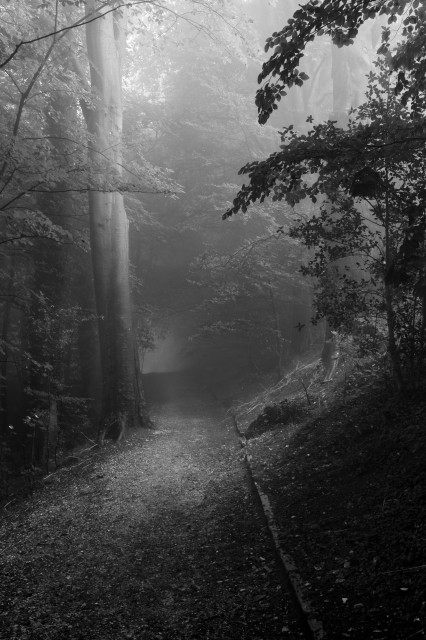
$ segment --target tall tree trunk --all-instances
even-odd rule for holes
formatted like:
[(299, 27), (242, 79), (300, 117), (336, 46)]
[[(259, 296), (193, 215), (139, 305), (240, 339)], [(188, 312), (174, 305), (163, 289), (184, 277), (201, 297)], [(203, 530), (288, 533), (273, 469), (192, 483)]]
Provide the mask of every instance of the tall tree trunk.
[[(350, 104), (349, 102), (348, 68), (347, 61), (347, 51), (338, 49), (335, 45), (331, 45), (332, 49), (332, 66), (331, 70), (332, 80), (333, 102), (333, 112), (330, 119), (337, 121), (337, 125), (341, 127), (345, 127), (347, 123)], [(330, 318), (325, 318), (325, 329), (324, 342), (321, 357), (325, 372), (324, 377), (324, 381), (330, 381), (334, 371), (333, 364), (337, 354), (337, 346), (335, 336), (330, 325)], [(331, 265), (329, 265), (329, 273), (331, 273)]]
[[(36, 413), (43, 412), (45, 420), (37, 424), (34, 430), (33, 464), (48, 469), (58, 442), (59, 435), (58, 416), (58, 399), (63, 392), (64, 385), (70, 388), (71, 379), (67, 379), (66, 369), (70, 367), (69, 358), (71, 354), (71, 341), (68, 346), (69, 355), (63, 351), (61, 344), (64, 333), (64, 328), (55, 317), (56, 311), (68, 306), (73, 297), (72, 292), (73, 273), (71, 267), (71, 260), (74, 253), (73, 247), (60, 244), (52, 244), (47, 240), (40, 239), (32, 251), (33, 263), (33, 277), (32, 290), (46, 299), (47, 308), (35, 294), (31, 295), (28, 329), (29, 352), (34, 360), (50, 366), (52, 370), (43, 372), (37, 367), (31, 366), (30, 388), (32, 392), (28, 397), (29, 408)], [(58, 155), (65, 152), (63, 140), (68, 134), (75, 117), (73, 97), (63, 92), (53, 92), (49, 96), (44, 110), (45, 122), (43, 133), (51, 142)], [(46, 193), (38, 194), (37, 202), (40, 210), (54, 223), (71, 232), (73, 231), (73, 200), (64, 183), (57, 183), (58, 190), (65, 189), (62, 194)], [(56, 326), (51, 335), (39, 328), (40, 314), (46, 314)], [(54, 305), (53, 315), (47, 310), (50, 304)]]
[[(95, 291), (100, 337), (103, 393), (102, 423), (106, 433), (115, 439), (119, 439), (127, 425), (133, 425), (137, 422), (148, 422), (144, 410), (139, 412), (135, 389), (137, 385), (134, 363), (134, 349), (129, 271), (128, 223), (122, 194), (116, 191), (91, 190), (89, 196), (90, 231)], [(98, 184), (105, 180), (105, 172), (118, 178), (122, 175), (122, 60), (125, 42), (125, 20), (123, 11), (115, 11), (87, 24), (86, 35), (89, 60), (92, 95), (92, 104), (84, 110), (89, 132), (92, 138), (90, 145), (90, 157), (93, 169), (92, 181)], [(95, 0), (87, 0), (88, 11), (95, 11)]]

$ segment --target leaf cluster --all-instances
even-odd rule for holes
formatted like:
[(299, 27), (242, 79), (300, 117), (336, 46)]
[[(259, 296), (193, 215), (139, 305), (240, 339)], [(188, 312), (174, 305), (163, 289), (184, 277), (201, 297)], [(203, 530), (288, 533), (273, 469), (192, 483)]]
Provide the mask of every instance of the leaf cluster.
[(259, 84), (264, 83), (257, 92), (256, 97), (260, 124), (266, 123), (271, 114), (278, 108), (277, 104), (286, 93), (286, 89), (296, 86), (302, 86), (309, 77), (299, 69), (299, 64), (307, 45), (317, 37), (325, 34), (331, 36), (333, 43), (339, 47), (351, 45), (358, 33), (360, 27), (365, 21), (384, 14), (389, 15), (388, 22), (392, 23), (408, 9), (409, 15), (407, 29), (412, 25), (417, 27), (421, 22), (421, 4), (419, 0), (360, 0), (310, 0), (299, 8), (285, 26), (279, 31), (274, 32), (266, 41), (265, 51), (273, 50), (272, 56), (263, 64), (258, 80)]
[(423, 165), (423, 150), (426, 139), (426, 125), (423, 117), (414, 117), (410, 110), (394, 95), (391, 85), (396, 75), (390, 69), (383, 55), (377, 66), (377, 70), (369, 74), (366, 102), (353, 111), (347, 128), (341, 128), (332, 120), (315, 125), (306, 133), (300, 134), (291, 124), (280, 132), (281, 141), (280, 150), (270, 155), (267, 159), (248, 163), (240, 169), (240, 174), (247, 174), (250, 182), (242, 186), (230, 208), (223, 215), (224, 219), (240, 211), (246, 212), (250, 204), (270, 197), (274, 201), (284, 200), (293, 206), (308, 197), (314, 205), (320, 197), (335, 198), (338, 192), (348, 198), (392, 197), (402, 207), (408, 207), (424, 197), (424, 182), (418, 167)]

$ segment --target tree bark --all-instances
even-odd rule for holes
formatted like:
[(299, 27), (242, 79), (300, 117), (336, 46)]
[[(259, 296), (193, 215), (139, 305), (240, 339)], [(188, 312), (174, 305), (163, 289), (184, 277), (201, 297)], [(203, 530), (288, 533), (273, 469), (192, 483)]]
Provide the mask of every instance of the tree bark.
[[(117, 191), (109, 191), (107, 184), (104, 190), (90, 190), (89, 196), (90, 234), (96, 303), (99, 320), (103, 395), (102, 426), (105, 434), (120, 440), (127, 425), (148, 422), (145, 410), (139, 410), (135, 389), (138, 385), (134, 365), (134, 349), (129, 271), (128, 221), (122, 195)], [(92, 165), (92, 184), (98, 185), (106, 181), (106, 175), (118, 177), (122, 176), (122, 60), (125, 42), (125, 19), (122, 11), (115, 11), (86, 25), (86, 36), (91, 78), (92, 102), (84, 111), (90, 137), (90, 158)], [(88, 0), (86, 10), (95, 11), (95, 0)]]

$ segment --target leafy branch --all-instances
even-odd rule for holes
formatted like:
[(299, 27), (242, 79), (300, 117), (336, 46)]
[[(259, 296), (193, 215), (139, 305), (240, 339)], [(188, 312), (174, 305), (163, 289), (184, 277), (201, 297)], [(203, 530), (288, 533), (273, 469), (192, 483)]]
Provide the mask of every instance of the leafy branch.
[(265, 51), (274, 50), (269, 60), (264, 63), (258, 79), (258, 83), (268, 80), (256, 93), (256, 104), (258, 108), (260, 124), (265, 124), (272, 113), (278, 108), (277, 104), (286, 93), (286, 89), (296, 86), (302, 86), (309, 77), (298, 69), (299, 63), (309, 42), (324, 34), (331, 36), (333, 43), (339, 47), (346, 46), (353, 43), (360, 27), (366, 20), (385, 14), (389, 15), (388, 23), (396, 21), (398, 15), (402, 15), (408, 5), (413, 14), (409, 17), (417, 24), (421, 24), (422, 16), (415, 14), (422, 4), (417, 0), (352, 0), (310, 0), (297, 10), (284, 28), (274, 33), (266, 40)]

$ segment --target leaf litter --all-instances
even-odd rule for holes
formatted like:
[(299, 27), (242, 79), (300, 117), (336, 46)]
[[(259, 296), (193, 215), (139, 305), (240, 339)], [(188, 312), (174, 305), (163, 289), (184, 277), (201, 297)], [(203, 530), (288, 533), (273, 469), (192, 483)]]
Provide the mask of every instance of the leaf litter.
[(264, 640), (285, 637), (289, 640), (302, 638), (289, 598), (282, 585), (268, 537), (247, 482), (232, 424), (224, 419), (221, 411), (207, 399), (187, 394), (183, 400), (176, 399), (158, 409), (156, 417), (157, 431), (132, 434), (122, 445), (110, 445), (99, 451), (86, 468), (67, 470), (32, 498), (4, 510), (0, 530), (0, 596), (3, 606), (0, 616), (0, 640), (116, 640), (124, 638), (139, 640), (188, 640), (194, 638)]
[(283, 416), (282, 406), (301, 406), (302, 399), (295, 384), (285, 381), (272, 389), (272, 397), (265, 392), (240, 403), (236, 414), (239, 425), (248, 435), (247, 450), (256, 481), (269, 496), (284, 548), (293, 556), (309, 597), (322, 622), (328, 640), (376, 638), (399, 640), (426, 638), (426, 469), (425, 465), (426, 433), (424, 427), (426, 401), (423, 393), (397, 396), (378, 380), (372, 380), (361, 373), (343, 371), (340, 378), (325, 386), (314, 382), (310, 387), (310, 405), (293, 420)]

